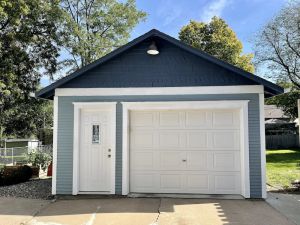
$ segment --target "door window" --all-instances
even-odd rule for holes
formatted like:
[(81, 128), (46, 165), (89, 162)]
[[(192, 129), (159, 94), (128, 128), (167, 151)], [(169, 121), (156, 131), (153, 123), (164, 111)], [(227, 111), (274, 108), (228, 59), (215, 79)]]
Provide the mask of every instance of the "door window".
[(100, 125), (92, 125), (92, 143), (95, 144), (99, 144), (100, 142)]

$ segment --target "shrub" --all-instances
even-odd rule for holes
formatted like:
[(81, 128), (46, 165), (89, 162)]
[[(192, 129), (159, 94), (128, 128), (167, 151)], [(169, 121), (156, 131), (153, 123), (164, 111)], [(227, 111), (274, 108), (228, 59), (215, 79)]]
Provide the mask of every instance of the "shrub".
[(43, 171), (45, 171), (52, 160), (52, 159), (51, 155), (45, 152), (40, 151), (36, 150), (35, 150), (28, 153), (27, 156), (28, 163), (31, 163), (33, 167), (34, 166), (41, 167)]
[(5, 168), (0, 171), (0, 186), (2, 186), (16, 184), (28, 181), (32, 176), (32, 170), (29, 166), (25, 165), (23, 166), (15, 166), (3, 167)]

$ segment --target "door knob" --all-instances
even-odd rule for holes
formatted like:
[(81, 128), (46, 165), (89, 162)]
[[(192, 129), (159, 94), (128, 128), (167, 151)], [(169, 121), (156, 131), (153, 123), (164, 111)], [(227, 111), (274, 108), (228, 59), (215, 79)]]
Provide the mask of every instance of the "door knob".
[(184, 159), (181, 161), (185, 162), (188, 160)]
[(108, 157), (109, 158), (112, 156), (109, 154)]
[(111, 149), (108, 149), (108, 152), (111, 152)]

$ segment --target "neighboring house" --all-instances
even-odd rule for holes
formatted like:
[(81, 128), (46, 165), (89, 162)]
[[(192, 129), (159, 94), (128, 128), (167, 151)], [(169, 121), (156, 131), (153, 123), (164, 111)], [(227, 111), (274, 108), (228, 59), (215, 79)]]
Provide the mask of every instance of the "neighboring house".
[(275, 122), (281, 123), (281, 121), (287, 122), (291, 122), (291, 118), (288, 116), (284, 114), (283, 110), (275, 105), (265, 105), (264, 107), (265, 119), (266, 123), (268, 121), (271, 123), (277, 123)]
[(2, 144), (3, 148), (10, 148), (23, 147), (27, 147), (31, 149), (37, 148), (39, 144), (39, 140), (35, 139), (32, 139), (28, 138), (30, 139), (7, 139), (2, 141)]
[(222, 194), (240, 195), (246, 198), (266, 198), (265, 165), (264, 113), (264, 95), (271, 96), (282, 93), (282, 88), (268, 81), (230, 65), (156, 30), (152, 30), (120, 48), (72, 74), (44, 88), (35, 95), (40, 98), (54, 99), (54, 129), (53, 194), (110, 194), (127, 195), (131, 193), (172, 193), (195, 194)]
[(265, 123), (266, 145), (266, 149), (280, 149), (285, 148), (298, 147), (299, 145), (298, 124), (294, 121), (288, 116), (284, 114), (283, 110), (279, 108), (275, 105), (265, 105)]

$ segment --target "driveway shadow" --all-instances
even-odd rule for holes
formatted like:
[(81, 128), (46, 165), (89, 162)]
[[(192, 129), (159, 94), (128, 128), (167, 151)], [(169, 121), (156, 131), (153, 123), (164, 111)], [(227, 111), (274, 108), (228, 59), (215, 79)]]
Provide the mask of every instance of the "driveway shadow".
[(202, 199), (183, 199), (161, 198), (114, 198), (110, 199), (90, 199), (68, 200), (59, 200), (49, 205), (36, 215), (36, 217), (28, 224), (33, 225), (48, 225), (53, 224), (57, 225), (64, 224), (72, 225), (79, 224), (94, 225), (98, 224), (105, 225), (107, 224), (112, 225), (167, 225), (191, 225), (195, 224), (204, 225), (232, 224), (237, 225), (294, 225), (290, 221), (263, 201), (239, 200), (224, 200)]

